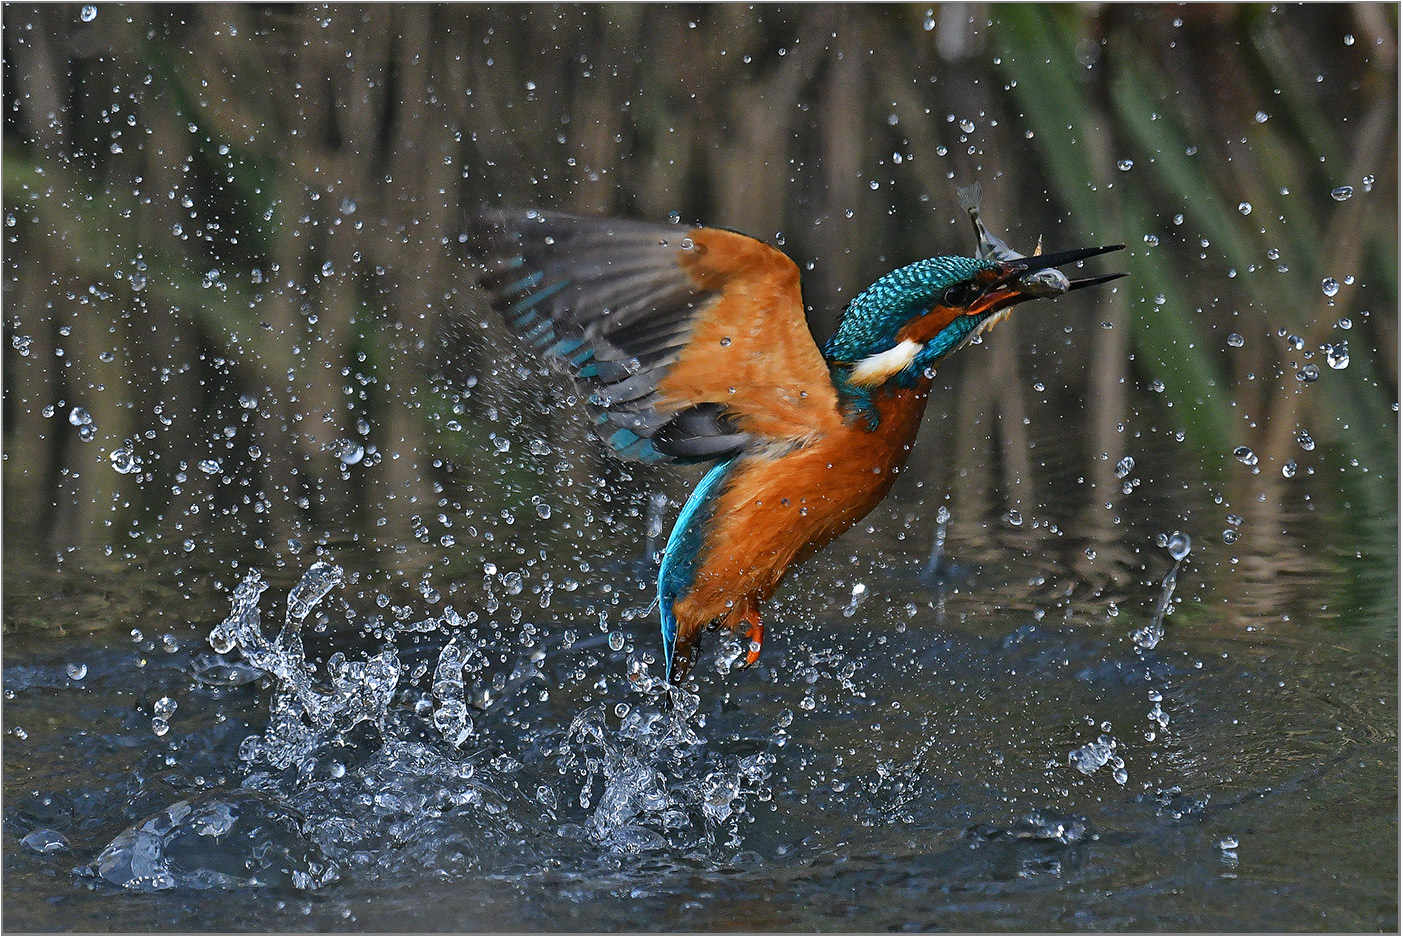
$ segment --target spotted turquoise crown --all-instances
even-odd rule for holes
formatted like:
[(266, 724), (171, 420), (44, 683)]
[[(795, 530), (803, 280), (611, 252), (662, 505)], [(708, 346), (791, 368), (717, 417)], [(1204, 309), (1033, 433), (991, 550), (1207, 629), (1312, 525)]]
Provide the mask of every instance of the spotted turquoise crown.
[(823, 355), (830, 363), (855, 362), (892, 347), (901, 326), (932, 308), (947, 288), (997, 266), (994, 261), (954, 256), (942, 256), (913, 263), (884, 276), (854, 298), (847, 307), (834, 334), (823, 347)]

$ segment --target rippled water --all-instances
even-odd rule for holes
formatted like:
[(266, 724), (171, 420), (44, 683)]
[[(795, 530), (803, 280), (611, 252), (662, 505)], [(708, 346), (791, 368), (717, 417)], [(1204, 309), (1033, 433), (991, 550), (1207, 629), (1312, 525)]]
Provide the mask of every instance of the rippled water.
[[(1278, 518), (1285, 540), (1258, 539), (1250, 517), (1237, 544), (1220, 541), (1213, 486), (1180, 485), (1170, 472), (1125, 503), (1110, 534), (1027, 507), (1016, 525), (1000, 510), (973, 519), (934, 510), (914, 487), (901, 488), (870, 522), (803, 569), (781, 594), (760, 667), (731, 672), (725, 643), (713, 640), (689, 692), (659, 685), (645, 565), (617, 555), (546, 598), (504, 572), (440, 571), (420, 581), (395, 571), (393, 554), (348, 541), (277, 550), (216, 536), (174, 569), (79, 549), (56, 558), (13, 550), (6, 569), (5, 724), (6, 915), (11, 929), (843, 929), (1397, 929), (1396, 548), (1362, 529), (1343, 536), (1303, 502)], [(1317, 564), (1287, 563), (1280, 545), (1319, 534)], [(1139, 454), (1147, 478), (1173, 453)]]

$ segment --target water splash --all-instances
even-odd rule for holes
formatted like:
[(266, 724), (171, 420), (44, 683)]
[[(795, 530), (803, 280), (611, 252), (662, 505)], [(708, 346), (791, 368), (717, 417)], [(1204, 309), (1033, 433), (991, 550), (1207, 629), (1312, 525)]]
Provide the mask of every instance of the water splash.
[(381, 732), (402, 670), (396, 648), (389, 644), (365, 660), (349, 661), (343, 653), (333, 654), (326, 663), (327, 690), (318, 689), (314, 668), (305, 658), (301, 632), (307, 618), (330, 591), (345, 581), (341, 567), (317, 561), (288, 594), (286, 616), (277, 638), (270, 641), (262, 630), (258, 601), (267, 586), (257, 571), (250, 572), (236, 589), (232, 614), (210, 634), (209, 642), (220, 655), (237, 648), (252, 666), (268, 674), (276, 682), (268, 731), (245, 739), (239, 754), (248, 763), (262, 759), (281, 769), (303, 758), (322, 741), (369, 720)]
[[(87, 872), (130, 889), (148, 890), (264, 884), (314, 890), (349, 871), (374, 876), (424, 869), (444, 878), (511, 864), (539, 870), (579, 856), (582, 841), (590, 853), (625, 858), (659, 850), (700, 863), (740, 847), (754, 801), (772, 799), (767, 784), (785, 733), (779, 730), (741, 752), (715, 750), (706, 740), (699, 698), (651, 676), (647, 658), (628, 661), (626, 700), (587, 706), (562, 725), (527, 707), (540, 697), (528, 691), (542, 682), (543, 649), (534, 646), (507, 670), (488, 670), (511, 659), (488, 649), (449, 606), (441, 617), (415, 621), (407, 612), (392, 629), (374, 618), (362, 624), (343, 602), (350, 634), (383, 636), (382, 648), (359, 659), (335, 649), (320, 669), (309, 660), (302, 640), (308, 623), (324, 617), (328, 596), (347, 579), (339, 566), (319, 561), (289, 590), (282, 626), (273, 638), (265, 630), (258, 602), (268, 586), (257, 571), (249, 573), (233, 592), (231, 614), (209, 634), (214, 651), (191, 662), (200, 683), (233, 688), (262, 678), (270, 683), (268, 726), (238, 747), (245, 776), (240, 787), (175, 803), (129, 828), (105, 849)], [(573, 650), (624, 644), (603, 635), (570, 643)], [(167, 719), (175, 711), (171, 700), (155, 708)]]
[(929, 556), (925, 570), (925, 579), (933, 579), (942, 573), (944, 561), (945, 547), (951, 515), (949, 510), (942, 504), (937, 510), (936, 517), (936, 527)]
[(1103, 733), (1097, 739), (1069, 752), (1068, 757), (1069, 764), (1085, 775), (1092, 775), (1101, 768), (1109, 764), (1112, 768), (1112, 774), (1117, 783), (1122, 785), (1126, 784), (1128, 777), (1124, 761), (1116, 752), (1118, 741), (1113, 737)]
[(249, 886), (316, 888), (337, 879), (336, 869), (302, 834), (302, 817), (277, 797), (245, 790), (211, 794), (177, 802), (117, 836), (96, 859), (87, 872), (124, 888), (138, 891)]
[(472, 735), (473, 725), (465, 698), (464, 673), (469, 663), (468, 658), (471, 653), (481, 654), (476, 649), (464, 650), (456, 638), (443, 648), (435, 668), (432, 688), (433, 708), (433, 723), (445, 741), (455, 748), (459, 747)]
[(610, 728), (604, 704), (580, 712), (568, 730), (560, 761), (561, 773), (584, 773), (579, 789), (579, 807), (591, 812), (585, 825), (569, 825), (561, 832), (584, 837), (615, 853), (634, 854), (667, 848), (695, 856), (717, 846), (735, 848), (741, 844), (740, 826), (752, 797), (770, 798), (766, 784), (776, 757), (768, 750), (743, 756), (715, 754), (700, 732), (706, 722), (698, 714), (700, 698), (684, 690), (663, 684), (645, 674), (641, 683), (646, 693), (666, 693), (667, 707), (618, 705), (622, 718), (616, 730)]
[(1172, 597), (1177, 584), (1177, 575), (1184, 559), (1189, 555), (1192, 545), (1189, 536), (1176, 532), (1171, 536), (1161, 535), (1160, 545), (1168, 549), (1174, 562), (1161, 584), (1161, 594), (1155, 611), (1150, 622), (1133, 633), (1131, 638), (1140, 649), (1153, 650), (1164, 636), (1164, 620), (1172, 608)]

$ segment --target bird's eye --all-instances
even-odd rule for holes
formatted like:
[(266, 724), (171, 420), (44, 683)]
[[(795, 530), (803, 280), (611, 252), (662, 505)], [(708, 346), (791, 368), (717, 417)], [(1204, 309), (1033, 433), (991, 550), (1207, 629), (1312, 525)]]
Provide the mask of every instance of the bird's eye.
[(975, 300), (980, 292), (979, 287), (971, 282), (963, 282), (947, 288), (942, 295), (942, 305), (952, 308), (960, 308), (966, 306)]

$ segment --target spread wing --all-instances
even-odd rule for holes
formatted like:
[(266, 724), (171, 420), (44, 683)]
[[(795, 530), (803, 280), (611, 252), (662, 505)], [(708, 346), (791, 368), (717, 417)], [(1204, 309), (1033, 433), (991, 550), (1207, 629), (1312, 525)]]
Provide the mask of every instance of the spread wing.
[(511, 327), (542, 356), (564, 365), (587, 389), (600, 434), (622, 455), (643, 460), (685, 462), (716, 459), (767, 446), (797, 447), (841, 423), (839, 404), (825, 363), (808, 330), (803, 312), (797, 267), (786, 255), (750, 237), (721, 229), (681, 227), (535, 211), (487, 213), (469, 218), (468, 249), (483, 268), (478, 280)]

